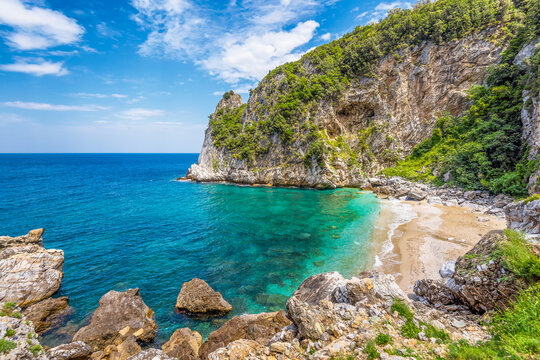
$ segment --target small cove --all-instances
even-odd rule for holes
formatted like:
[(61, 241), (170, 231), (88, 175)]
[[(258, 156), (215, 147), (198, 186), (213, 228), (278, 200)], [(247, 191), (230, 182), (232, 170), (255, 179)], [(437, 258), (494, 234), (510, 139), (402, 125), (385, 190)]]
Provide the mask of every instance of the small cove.
[[(45, 247), (63, 249), (65, 254), (64, 277), (58, 296), (68, 296), (75, 312), (66, 328), (44, 336), (44, 344), (52, 345), (69, 340), (74, 331), (84, 323), (98, 305), (99, 298), (108, 291), (138, 287), (146, 304), (155, 311), (158, 328), (158, 343), (167, 340), (175, 329), (186, 326), (198, 331), (205, 337), (233, 315), (277, 310), (284, 307), (287, 299), (307, 276), (336, 269), (348, 277), (372, 265), (371, 232), (380, 210), (379, 202), (373, 194), (354, 189), (318, 190), (238, 186), (221, 184), (205, 184), (171, 181), (185, 173), (188, 167), (197, 160), (197, 154), (54, 154), (22, 155), (0, 155), (0, 235), (17, 236), (39, 227), (45, 228)], [(194, 320), (174, 312), (174, 304), (182, 283), (195, 277), (204, 279), (233, 305), (233, 311), (228, 317), (206, 320)]]

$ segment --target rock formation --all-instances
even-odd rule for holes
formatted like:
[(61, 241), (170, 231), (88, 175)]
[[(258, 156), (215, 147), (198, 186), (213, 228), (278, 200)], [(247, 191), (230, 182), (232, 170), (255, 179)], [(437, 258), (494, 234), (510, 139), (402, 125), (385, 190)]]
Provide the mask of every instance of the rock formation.
[(43, 229), (31, 230), (27, 235), (18, 237), (0, 236), (0, 302), (15, 302), (21, 306), (27, 306), (49, 297), (59, 289), (63, 276), (62, 270), (64, 261), (64, 255), (62, 250), (45, 249), (42, 241)]
[(514, 202), (507, 205), (505, 209), (507, 224), (509, 228), (520, 230), (532, 235), (540, 239), (540, 200), (523, 200), (518, 202)]
[(3, 314), (0, 318), (0, 339), (2, 342), (2, 348), (0, 352), (0, 358), (3, 360), (49, 360), (38, 340), (32, 323), (25, 318), (21, 313), (21, 309), (11, 303), (0, 303), (0, 310)]
[(89, 360), (92, 353), (92, 349), (85, 343), (80, 341), (76, 341), (76, 342), (65, 344), (60, 345), (47, 351), (47, 357), (51, 360)]
[(74, 341), (81, 341), (91, 346), (94, 351), (102, 350), (109, 345), (118, 345), (119, 340), (123, 341), (133, 336), (136, 341), (142, 343), (148, 343), (154, 340), (156, 332), (155, 316), (153, 311), (145, 305), (139, 293), (139, 289), (130, 289), (123, 292), (111, 291), (104, 295), (99, 302), (99, 306), (93, 314), (88, 325), (80, 329), (73, 338)]
[(274, 335), (285, 327), (291, 323), (283, 310), (278, 312), (243, 315), (234, 317), (217, 330), (211, 333), (200, 349), (199, 353), (201, 360), (206, 360), (209, 354), (219, 348), (223, 347), (236, 340), (243, 339), (252, 340), (265, 345)]
[[(386, 56), (377, 63), (374, 76), (352, 79), (337, 101), (321, 100), (307, 118), (300, 118), (291, 143), (285, 143), (276, 134), (264, 137), (261, 141), (267, 151), (250, 160), (234, 155), (225, 148), (216, 146), (212, 126), (208, 127), (198, 162), (189, 169), (187, 177), (198, 181), (228, 181), (237, 183), (287, 185), (318, 187), (359, 186), (366, 175), (376, 173), (400, 157), (410, 154), (414, 146), (430, 135), (440, 114), (447, 113), (454, 115), (461, 114), (468, 106), (466, 91), (473, 85), (481, 83), (485, 79), (488, 67), (499, 62), (504, 45), (491, 41), (491, 37), (496, 35), (496, 28), (443, 44), (424, 42), (400, 54), (398, 59), (394, 56)], [(255, 123), (268, 120), (265, 110), (276, 103), (280, 93), (288, 87), (286, 77), (279, 68), (262, 80), (250, 97), (241, 114), (241, 126), (245, 129)], [(321, 162), (307, 166), (304, 160), (310, 149), (311, 142), (303, 140), (303, 125), (310, 119), (324, 134), (327, 147), (339, 140), (345, 143), (338, 146)], [(239, 95), (227, 93), (225, 98), (220, 101), (212, 117), (223, 116), (224, 112), (238, 109), (242, 106)], [(358, 151), (358, 159), (350, 162), (344, 152), (344, 147), (368, 149)], [(309, 70), (311, 59), (309, 55), (300, 60), (300, 66)]]
[(167, 355), (162, 351), (157, 349), (148, 349), (130, 357), (126, 359), (129, 360), (177, 360), (176, 358), (172, 358)]
[(68, 304), (68, 297), (61, 297), (59, 298), (49, 298), (34, 304), (24, 310), (24, 314), (28, 320), (33, 322), (35, 330), (38, 334), (41, 334), (49, 329), (60, 325), (63, 318), (71, 313), (73, 309)]
[(224, 299), (220, 293), (215, 291), (203, 280), (195, 278), (190, 281), (183, 284), (180, 292), (177, 298), (176, 305), (176, 310), (180, 312), (187, 312), (188, 314), (203, 315), (210, 315), (215, 314), (220, 315), (228, 313), (232, 310), (232, 306)]
[(182, 328), (175, 331), (169, 340), (162, 347), (162, 351), (168, 356), (180, 359), (189, 360), (199, 360), (199, 350), (202, 344), (202, 337), (197, 331), (192, 331), (188, 328)]
[(502, 242), (506, 241), (506, 237), (502, 231), (492, 231), (484, 236), (474, 247), (463, 256), (459, 257), (455, 264), (455, 272), (447, 278), (445, 282), (428, 279), (418, 280), (414, 287), (414, 293), (437, 308), (449, 310), (462, 310), (466, 308), (477, 313), (482, 313), (496, 309), (502, 309), (522, 290), (528, 286), (525, 281), (511, 272), (505, 265), (504, 260), (500, 257), (495, 256)]

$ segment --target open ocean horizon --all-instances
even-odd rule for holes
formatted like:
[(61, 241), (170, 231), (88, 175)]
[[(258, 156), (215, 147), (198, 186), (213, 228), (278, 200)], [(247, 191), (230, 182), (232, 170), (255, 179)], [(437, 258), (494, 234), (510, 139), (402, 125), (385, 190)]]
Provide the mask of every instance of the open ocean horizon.
[[(311, 275), (328, 271), (338, 271), (349, 277), (368, 267), (372, 262), (371, 232), (380, 210), (379, 202), (374, 194), (354, 189), (319, 190), (288, 188), (256, 187), (175, 181), (197, 160), (199, 154), (0, 154), (0, 235), (17, 236), (36, 228), (45, 228), (44, 243), (46, 248), (63, 249), (65, 258), (64, 277), (60, 291), (53, 296), (68, 296), (75, 311), (64, 328), (44, 334), (43, 344), (53, 345), (68, 341), (75, 331), (86, 323), (103, 295), (111, 290), (123, 291), (129, 288), (139, 288), (144, 301), (155, 312), (158, 329), (158, 343), (166, 341), (176, 328), (187, 327), (198, 331), (205, 337), (234, 315), (278, 310), (285, 307), (286, 300), (304, 279)], [(204, 320), (194, 319), (175, 313), (174, 306), (182, 284), (196, 277), (202, 278), (232, 304), (233, 310), (227, 317)]]

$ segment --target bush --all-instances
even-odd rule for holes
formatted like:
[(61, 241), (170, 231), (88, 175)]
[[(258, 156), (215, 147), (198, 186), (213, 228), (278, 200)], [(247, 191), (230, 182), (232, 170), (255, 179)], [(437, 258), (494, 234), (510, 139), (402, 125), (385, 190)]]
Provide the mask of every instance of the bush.
[(380, 356), (379, 351), (378, 353), (374, 340), (370, 341), (365, 345), (363, 350), (367, 355), (369, 360), (374, 359), (378, 359)]
[(384, 345), (388, 344), (392, 342), (392, 339), (390, 335), (389, 334), (385, 334), (382, 333), (378, 334), (374, 341), (379, 345)]
[(0, 354), (7, 354), (16, 347), (16, 343), (12, 341), (5, 339), (0, 339)]
[(6, 330), (5, 336), (8, 337), (10, 337), (14, 336), (16, 332), (14, 331), (16, 330), (10, 329), (9, 328), (7, 329)]

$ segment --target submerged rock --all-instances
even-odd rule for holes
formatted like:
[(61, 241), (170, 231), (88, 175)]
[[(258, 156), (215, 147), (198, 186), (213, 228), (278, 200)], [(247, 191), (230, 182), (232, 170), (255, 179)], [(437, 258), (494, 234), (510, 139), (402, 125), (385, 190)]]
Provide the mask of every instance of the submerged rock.
[(266, 344), (274, 335), (285, 327), (291, 324), (284, 311), (281, 310), (277, 312), (243, 315), (234, 317), (217, 330), (211, 333), (200, 349), (199, 353), (201, 360), (206, 360), (209, 354), (213, 352), (217, 349), (223, 347), (236, 340), (243, 339), (253, 340), (262, 344)]
[(52, 327), (57, 327), (61, 323), (63, 318), (72, 312), (73, 309), (68, 305), (68, 297), (62, 297), (58, 298), (50, 298), (34, 304), (24, 310), (24, 314), (28, 320), (33, 322), (35, 330), (38, 334), (41, 334)]
[(74, 341), (82, 341), (91, 346), (94, 351), (101, 350), (107, 346), (112, 344), (118, 339), (125, 339), (132, 335), (141, 343), (148, 343), (154, 340), (156, 332), (156, 325), (154, 320), (155, 314), (143, 301), (139, 293), (139, 288), (127, 290), (123, 292), (111, 291), (104, 295), (99, 302), (99, 306), (95, 311), (91, 317), (90, 324), (80, 329), (73, 338)]
[(163, 352), (169, 356), (185, 360), (199, 360), (199, 350), (202, 344), (202, 337), (197, 331), (191, 331), (188, 327), (176, 330), (168, 341), (162, 347)]
[(180, 312), (186, 312), (190, 314), (215, 314), (220, 315), (228, 313), (232, 310), (232, 306), (224, 299), (220, 293), (215, 291), (203, 280), (196, 278), (183, 284), (176, 303), (176, 310)]
[(0, 236), (0, 302), (15, 302), (22, 307), (27, 306), (49, 297), (59, 289), (63, 276), (62, 270), (64, 261), (64, 255), (62, 250), (44, 249), (42, 237), (44, 229), (31, 230), (27, 235), (16, 237)]

